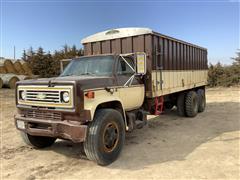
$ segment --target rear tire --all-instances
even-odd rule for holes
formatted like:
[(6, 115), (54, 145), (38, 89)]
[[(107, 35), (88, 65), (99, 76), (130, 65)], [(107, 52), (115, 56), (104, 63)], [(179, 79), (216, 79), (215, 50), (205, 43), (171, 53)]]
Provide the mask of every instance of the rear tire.
[(185, 106), (186, 110), (185, 111), (187, 116), (190, 117), (195, 117), (197, 115), (198, 111), (198, 96), (196, 92), (194, 91), (190, 91), (186, 94), (185, 101)]
[(94, 120), (89, 124), (87, 137), (85, 142), (84, 143), (84, 150), (89, 160), (96, 161), (99, 165), (104, 165), (102, 166), (108, 165), (116, 160), (120, 153), (123, 147), (125, 139), (125, 127), (123, 119), (121, 114), (117, 110), (111, 109), (100, 109), (95, 112)]
[(197, 91), (198, 99), (198, 112), (203, 112), (205, 109), (206, 105), (206, 101), (205, 90), (204, 89), (200, 89)]
[(39, 136), (33, 136), (28, 134), (24, 132), (20, 132), (21, 134), (21, 136), (25, 143), (36, 148), (40, 148), (38, 149), (49, 147), (55, 142), (56, 138), (51, 137)]
[(185, 93), (183, 92), (179, 94), (177, 100), (177, 107), (178, 115), (183, 117), (186, 116), (185, 109)]

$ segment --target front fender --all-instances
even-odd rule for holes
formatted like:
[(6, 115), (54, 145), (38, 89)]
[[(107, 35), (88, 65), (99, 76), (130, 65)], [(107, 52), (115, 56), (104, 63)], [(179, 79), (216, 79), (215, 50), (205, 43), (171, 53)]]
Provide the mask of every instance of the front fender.
[(93, 92), (95, 93), (94, 98), (86, 98), (88, 97), (84, 96), (84, 108), (85, 110), (89, 110), (91, 115), (91, 119), (89, 120), (93, 120), (94, 116), (97, 106), (103, 103), (114, 101), (119, 101), (122, 106), (124, 115), (124, 119), (126, 119), (125, 117), (125, 113), (123, 105), (121, 98), (120, 100), (119, 92), (115, 92), (111, 93), (106, 91), (107, 90), (97, 90)]

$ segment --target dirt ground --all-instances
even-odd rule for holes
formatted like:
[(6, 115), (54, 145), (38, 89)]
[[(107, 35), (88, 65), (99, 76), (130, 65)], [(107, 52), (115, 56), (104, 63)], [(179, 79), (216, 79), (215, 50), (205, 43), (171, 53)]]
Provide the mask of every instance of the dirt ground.
[(194, 118), (182, 118), (178, 117), (174, 109), (158, 117), (149, 117), (149, 122), (147, 126), (132, 133), (127, 134), (125, 146), (118, 160), (109, 166), (105, 167), (99, 166), (92, 162), (85, 159), (82, 154), (82, 145), (72, 143), (67, 141), (59, 140), (51, 147), (43, 150), (37, 150), (27, 146), (23, 142), (14, 126), (13, 116), (16, 111), (14, 99), (14, 91), (10, 90), (0, 90), (1, 146), (1, 179), (89, 179), (177, 179), (201, 178), (214, 179), (240, 179), (240, 160), (239, 156), (240, 144), (240, 88), (218, 88), (218, 89), (207, 89), (207, 109)]

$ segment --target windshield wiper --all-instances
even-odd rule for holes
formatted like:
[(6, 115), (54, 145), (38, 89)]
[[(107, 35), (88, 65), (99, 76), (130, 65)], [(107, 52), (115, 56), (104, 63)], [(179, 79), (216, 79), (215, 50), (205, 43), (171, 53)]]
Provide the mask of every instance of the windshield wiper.
[(86, 72), (86, 73), (79, 74), (82, 75), (96, 75), (90, 72)]
[(77, 76), (73, 74), (69, 74), (65, 75), (61, 76), (61, 77), (72, 76)]

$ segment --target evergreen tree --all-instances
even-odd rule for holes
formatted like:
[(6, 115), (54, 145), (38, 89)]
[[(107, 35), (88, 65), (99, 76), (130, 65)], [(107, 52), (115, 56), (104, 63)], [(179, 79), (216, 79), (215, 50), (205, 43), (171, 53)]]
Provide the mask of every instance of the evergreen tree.
[(240, 66), (240, 49), (238, 49), (237, 53), (236, 51), (237, 56), (231, 59), (235, 60), (234, 61), (233, 64), (239, 66)]
[(49, 53), (51, 52), (45, 53), (42, 47), (39, 47), (35, 52), (31, 46), (27, 51), (27, 53), (24, 49), (22, 59), (26, 59), (29, 63), (32, 70), (35, 75), (39, 75), (39, 77), (49, 77), (58, 76), (60, 73), (60, 60), (65, 59), (70, 59), (84, 55), (83, 54), (83, 50), (81, 49), (76, 49), (78, 48), (74, 45), (70, 48), (66, 43), (61, 50), (57, 50), (52, 53), (53, 54)]
[(63, 52), (65, 56), (66, 58), (69, 52), (69, 48), (67, 44), (66, 43), (63, 47)]
[(45, 69), (47, 66), (44, 61), (45, 57), (44, 56), (44, 52), (42, 47), (39, 47), (37, 51), (32, 57), (30, 64), (32, 68), (33, 73), (37, 75), (40, 75), (40, 77), (45, 77)]
[(33, 48), (31, 47), (30, 47), (27, 52), (27, 56), (32, 57), (34, 54)]
[(224, 66), (220, 63), (219, 62), (215, 65), (210, 64), (208, 74), (208, 82), (211, 87), (218, 86), (225, 86), (227, 87), (235, 85), (240, 85), (240, 52), (239, 49), (237, 53), (237, 57), (233, 58), (231, 58), (235, 61), (231, 64), (233, 65), (226, 65)]
[(24, 48), (22, 56), (22, 60), (27, 61), (27, 57), (26, 50)]
[(71, 52), (73, 56), (77, 56), (77, 50), (76, 45), (73, 45), (71, 49)]

